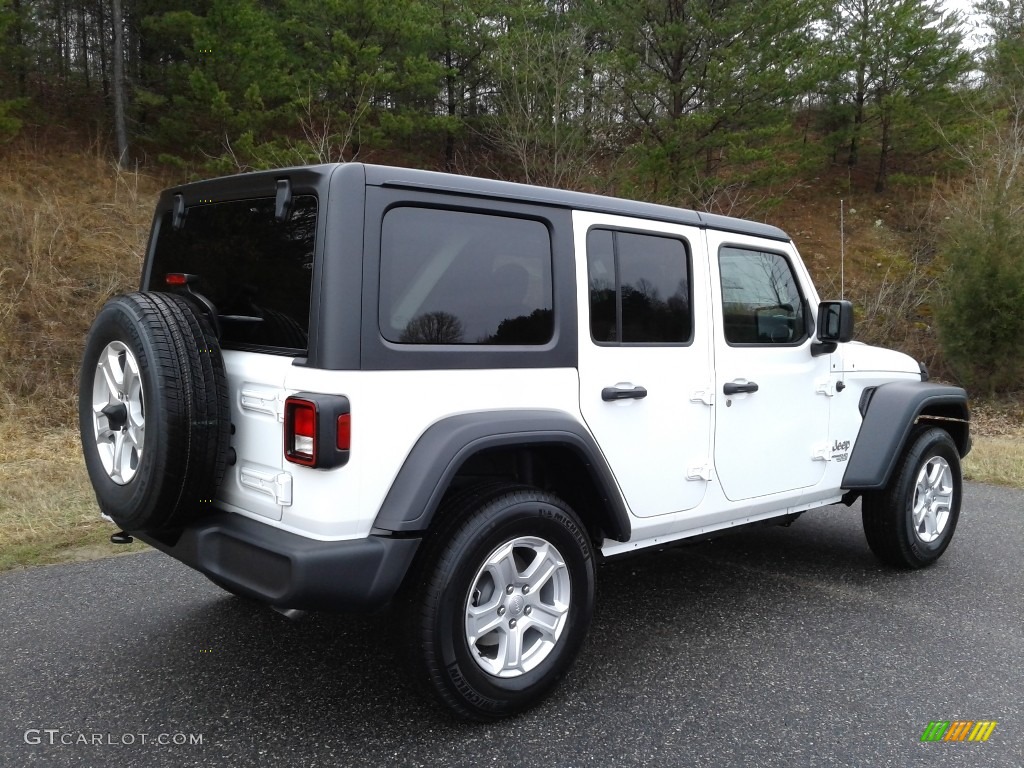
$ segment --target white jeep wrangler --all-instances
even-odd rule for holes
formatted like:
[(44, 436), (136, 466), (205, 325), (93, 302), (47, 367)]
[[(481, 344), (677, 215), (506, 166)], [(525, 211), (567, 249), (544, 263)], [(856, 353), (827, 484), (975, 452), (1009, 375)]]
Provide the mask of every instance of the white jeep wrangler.
[(923, 367), (903, 354), (853, 342), (850, 303), (820, 301), (789, 236), (768, 225), (637, 202), (436, 173), (346, 163), (257, 173), (190, 184), (163, 192), (157, 210), (139, 292), (110, 299), (87, 337), (81, 376), (80, 425), (86, 463), (102, 512), (129, 533), (193, 567), (227, 590), (283, 608), (366, 611), (390, 605), (403, 625), (416, 677), (463, 718), (490, 719), (521, 711), (547, 693), (568, 669), (586, 634), (594, 603), (595, 567), (601, 559), (773, 518), (786, 523), (806, 510), (861, 498), (867, 542), (881, 561), (915, 568), (936, 561), (951, 541), (961, 506), (960, 459), (970, 447), (967, 401), (962, 389), (927, 382)]

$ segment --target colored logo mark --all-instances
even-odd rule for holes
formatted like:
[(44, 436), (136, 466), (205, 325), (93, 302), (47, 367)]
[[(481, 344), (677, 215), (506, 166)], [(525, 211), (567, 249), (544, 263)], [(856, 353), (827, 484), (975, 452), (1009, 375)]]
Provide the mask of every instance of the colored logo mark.
[(950, 741), (987, 741), (997, 725), (997, 721), (930, 721), (919, 739), (923, 742)]

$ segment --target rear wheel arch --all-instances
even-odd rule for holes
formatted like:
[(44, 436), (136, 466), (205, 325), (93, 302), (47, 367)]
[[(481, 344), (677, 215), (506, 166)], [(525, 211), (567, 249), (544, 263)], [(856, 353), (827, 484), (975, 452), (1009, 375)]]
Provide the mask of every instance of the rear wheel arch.
[(382, 505), (374, 525), (375, 529), (400, 533), (430, 531), (440, 510), (451, 508), (451, 497), (466, 488), (491, 480), (533, 486), (562, 498), (572, 505), (587, 526), (596, 544), (603, 536), (625, 542), (631, 535), (629, 516), (613, 476), (593, 437), (568, 414), (556, 411), (526, 410), (464, 414), (445, 419), (431, 426), (413, 447)]
[(583, 521), (597, 546), (604, 537), (622, 541), (628, 539), (630, 531), (628, 519), (622, 519), (617, 515), (615, 506), (608, 497), (602, 480), (578, 445), (567, 441), (553, 440), (549, 442), (504, 445), (481, 449), (468, 456), (461, 464), (453, 477), (439, 512), (443, 512), (448, 496), (464, 486), (473, 484), (481, 478), (500, 478), (503, 482), (520, 483), (546, 491), (563, 500), (573, 508)]

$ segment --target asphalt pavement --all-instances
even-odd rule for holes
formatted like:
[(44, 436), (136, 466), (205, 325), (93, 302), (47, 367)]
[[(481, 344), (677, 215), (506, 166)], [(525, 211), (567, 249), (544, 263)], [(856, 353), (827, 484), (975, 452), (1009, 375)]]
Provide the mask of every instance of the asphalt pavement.
[[(968, 483), (961, 522), (950, 549), (935, 566), (912, 573), (879, 566), (865, 546), (858, 510), (836, 507), (806, 514), (789, 528), (765, 527), (606, 564), (598, 571), (598, 607), (587, 644), (570, 676), (542, 706), (516, 718), (491, 725), (462, 724), (408, 690), (394, 656), (395, 630), (388, 615), (361, 617), (310, 614), (296, 622), (257, 604), (229, 596), (199, 574), (156, 552), (0, 574), (0, 766), (388, 766), (1024, 766), (1024, 492)], [(920, 741), (930, 721), (997, 721), (987, 742)]]

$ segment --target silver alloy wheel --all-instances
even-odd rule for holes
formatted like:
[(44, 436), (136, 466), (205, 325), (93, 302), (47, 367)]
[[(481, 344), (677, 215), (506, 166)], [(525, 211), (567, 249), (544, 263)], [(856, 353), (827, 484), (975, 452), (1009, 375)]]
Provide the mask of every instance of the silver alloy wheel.
[(119, 341), (109, 342), (99, 356), (94, 376), (92, 403), (92, 417), (96, 446), (103, 469), (114, 483), (124, 486), (133, 479), (141, 462), (145, 435), (145, 416), (143, 387), (137, 361), (126, 345)]
[(465, 618), (466, 639), (474, 660), (486, 673), (503, 678), (514, 678), (529, 672), (548, 657), (566, 628), (571, 599), (571, 584), (569, 572), (563, 557), (551, 543), (538, 537), (520, 537), (503, 543), (488, 556), (472, 580), (466, 603)]
[(916, 483), (912, 510), (914, 531), (917, 538), (924, 543), (932, 543), (941, 536), (949, 520), (954, 492), (953, 473), (946, 459), (937, 455), (931, 457), (920, 469)]

